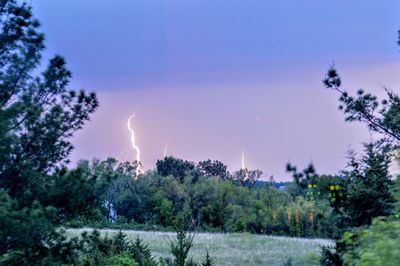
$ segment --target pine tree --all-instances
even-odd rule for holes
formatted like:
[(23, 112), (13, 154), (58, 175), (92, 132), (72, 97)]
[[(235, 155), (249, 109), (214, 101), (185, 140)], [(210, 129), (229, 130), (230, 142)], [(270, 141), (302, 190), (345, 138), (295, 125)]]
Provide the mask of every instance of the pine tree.
[(147, 245), (143, 243), (139, 237), (137, 237), (135, 242), (134, 243), (130, 248), (130, 253), (131, 253), (134, 260), (141, 266), (156, 266), (157, 264), (152, 255), (150, 250)]
[(347, 188), (347, 198), (345, 204), (345, 209), (348, 215), (352, 220), (352, 225), (356, 226), (369, 225), (374, 217), (383, 216), (387, 216), (391, 214), (393, 210), (394, 198), (391, 192), (391, 187), (393, 182), (389, 173), (389, 165), (391, 160), (390, 153), (390, 147), (379, 140), (378, 142), (365, 144), (365, 154), (360, 160), (352, 159), (353, 168), (348, 174), (350, 182)]
[(202, 262), (202, 266), (211, 266), (215, 265), (210, 256), (209, 255), (208, 251), (206, 251), (206, 257), (203, 263)]
[[(78, 92), (66, 89), (72, 73), (66, 68), (66, 61), (60, 56), (54, 56), (49, 62), (43, 73), (36, 75), (40, 66), (41, 55), (44, 49), (44, 36), (39, 30), (40, 23), (33, 17), (31, 7), (23, 1), (9, 0), (1, 0), (0, 5), (0, 197), (7, 200), (0, 202), (1, 213), (10, 220), (7, 226), (0, 226), (0, 259), (8, 258), (12, 262), (11, 255), (15, 255), (20, 261), (25, 260), (32, 264), (51, 253), (49, 249), (51, 240), (55, 235), (54, 223), (56, 211), (50, 206), (42, 206), (41, 196), (46, 194), (51, 183), (50, 174), (58, 171), (68, 160), (68, 156), (72, 149), (72, 144), (67, 140), (88, 120), (90, 115), (98, 107), (98, 102), (94, 93)], [(14, 207), (9, 208), (10, 204)]]

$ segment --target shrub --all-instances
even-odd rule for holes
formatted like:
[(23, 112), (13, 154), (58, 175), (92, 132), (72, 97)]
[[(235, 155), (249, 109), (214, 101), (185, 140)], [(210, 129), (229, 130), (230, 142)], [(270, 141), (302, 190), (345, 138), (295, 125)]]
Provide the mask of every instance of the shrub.
[(115, 255), (108, 258), (105, 262), (105, 266), (139, 266), (139, 264), (133, 260), (129, 254), (127, 253), (120, 253), (122, 254)]
[(371, 265), (382, 265), (393, 266), (397, 265), (400, 260), (400, 251), (399, 247), (400, 231), (400, 221), (396, 220), (386, 220), (383, 218), (378, 218), (373, 220), (372, 225), (367, 229), (345, 233), (341, 241), (347, 248), (343, 255), (344, 263), (346, 265), (352, 264)]

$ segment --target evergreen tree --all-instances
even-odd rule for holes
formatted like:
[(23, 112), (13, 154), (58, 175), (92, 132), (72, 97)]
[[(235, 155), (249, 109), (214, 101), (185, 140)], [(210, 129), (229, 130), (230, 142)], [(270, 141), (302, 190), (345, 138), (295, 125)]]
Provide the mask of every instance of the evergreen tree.
[[(185, 229), (179, 228), (181, 229), (177, 229), (176, 236), (176, 241), (174, 241), (170, 240), (170, 245), (171, 253), (173, 254), (174, 258), (174, 266), (185, 266), (187, 257), (190, 250), (193, 245), (194, 238), (195, 236), (194, 232), (183, 230)], [(189, 264), (194, 261), (190, 260), (189, 259)]]
[(139, 237), (137, 237), (136, 240), (133, 245), (130, 246), (130, 252), (135, 261), (139, 262), (139, 266), (156, 266), (157, 264), (151, 254), (151, 252), (147, 245), (143, 243)]
[(53, 228), (55, 210), (50, 206), (42, 206), (41, 195), (48, 193), (46, 184), (52, 183), (48, 175), (57, 172), (68, 160), (68, 156), (72, 149), (72, 144), (67, 140), (89, 119), (89, 115), (97, 108), (98, 102), (94, 93), (78, 92), (66, 88), (72, 73), (66, 68), (65, 60), (58, 55), (51, 59), (46, 69), (41, 74), (36, 75), (40, 66), (41, 54), (44, 48), (44, 35), (38, 30), (39, 22), (33, 17), (31, 7), (24, 2), (13, 0), (1, 0), (0, 5), (0, 189), (1, 197), (6, 200), (1, 202), (0, 208), (4, 216), (10, 219), (8, 225), (0, 227), (0, 257), (9, 259), (12, 254), (34, 265), (36, 259), (42, 259), (36, 255), (49, 253), (50, 238), (55, 236)]
[(348, 216), (351, 217), (351, 226), (369, 225), (374, 217), (391, 215), (394, 201), (391, 191), (391, 186), (393, 182), (389, 173), (390, 155), (390, 147), (380, 141), (378, 142), (365, 144), (365, 155), (359, 160), (353, 157), (351, 160), (351, 165), (352, 169), (347, 174), (349, 181), (346, 192), (346, 199), (344, 203), (344, 208)]
[[(347, 173), (346, 200), (335, 206), (337, 214), (339, 228), (351, 230), (353, 226), (369, 225), (374, 217), (390, 215), (393, 211), (395, 198), (391, 191), (392, 182), (389, 173), (388, 168), (393, 152), (400, 144), (400, 96), (386, 88), (387, 98), (379, 102), (376, 96), (359, 89), (356, 96), (352, 96), (346, 91), (341, 88), (341, 79), (333, 65), (328, 71), (323, 82), (326, 88), (339, 92), (340, 96), (339, 110), (343, 111), (347, 122), (357, 121), (366, 124), (370, 130), (379, 133), (382, 139), (365, 145), (365, 155), (359, 161), (352, 155), (350, 161), (351, 170)], [(345, 233), (341, 241), (336, 241), (336, 254), (325, 248), (321, 262), (325, 265), (342, 265), (343, 256), (348, 261), (349, 252), (352, 253), (356, 246), (367, 244), (361, 242), (354, 244), (349, 242), (349, 235), (355, 239), (358, 234), (354, 231)], [(379, 244), (381, 249), (385, 242)], [(391, 249), (390, 243), (385, 247)], [(351, 263), (356, 263), (352, 257)], [(388, 228), (392, 224), (386, 224)], [(400, 32), (398, 44), (400, 43)], [(385, 225), (385, 220), (381, 223)], [(336, 237), (340, 238), (341, 234)]]
[(215, 265), (210, 256), (209, 255), (208, 250), (206, 253), (206, 257), (203, 263), (202, 262), (202, 266), (211, 266)]
[(339, 109), (346, 115), (345, 120), (348, 122), (358, 121), (366, 124), (368, 128), (383, 135), (386, 141), (399, 145), (400, 143), (400, 97), (391, 90), (386, 89), (387, 99), (385, 99), (380, 102), (376, 96), (370, 93), (366, 93), (361, 89), (357, 91), (357, 96), (350, 96), (349, 93), (341, 89), (341, 79), (336, 69), (332, 66), (328, 71), (324, 80), (323, 79), (324, 84), (327, 88), (332, 89), (340, 93), (339, 101), (340, 101)]

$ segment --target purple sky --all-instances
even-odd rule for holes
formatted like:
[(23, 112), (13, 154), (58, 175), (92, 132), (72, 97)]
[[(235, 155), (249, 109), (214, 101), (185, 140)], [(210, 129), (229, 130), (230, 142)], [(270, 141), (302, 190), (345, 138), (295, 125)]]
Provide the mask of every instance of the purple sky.
[(345, 156), (349, 146), (359, 150), (360, 144), (371, 137), (363, 125), (344, 123), (342, 114), (337, 109), (337, 93), (324, 89), (321, 81), (329, 65), (334, 61), (342, 77), (344, 86), (350, 90), (361, 88), (382, 95), (384, 85), (398, 92), (400, 77), (399, 48), (396, 44), (396, 34), (400, 26), (400, 4), (399, 0), (385, 1), (328, 1), (314, 0), (260, 1), (210, 0), (194, 1), (180, 0), (156, 1), (151, 0), (131, 1), (70, 0), (66, 1), (42, 0), (32, 1), (35, 13), (41, 21), (47, 37), (46, 58), (57, 52), (65, 56), (74, 77), (70, 87), (97, 91), (101, 106), (88, 124), (73, 139), (75, 147), (71, 160), (113, 157), (130, 160), (135, 156), (133, 151), (123, 153), (130, 145), (126, 122), (131, 113), (137, 112), (133, 122), (145, 169), (154, 167), (156, 160), (162, 157), (165, 144), (168, 143), (168, 154), (189, 160), (217, 159), (227, 164), (232, 172), (240, 168), (242, 149), (245, 154), (246, 167), (263, 170), (266, 175), (274, 175), (277, 180), (290, 180), (284, 169), (288, 161), (301, 167), (312, 160), (320, 173), (336, 173), (347, 165)]

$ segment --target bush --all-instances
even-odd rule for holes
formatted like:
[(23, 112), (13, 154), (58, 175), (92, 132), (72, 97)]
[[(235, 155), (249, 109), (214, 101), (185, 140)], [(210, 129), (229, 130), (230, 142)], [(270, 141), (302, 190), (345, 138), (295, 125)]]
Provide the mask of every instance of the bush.
[(396, 220), (386, 220), (383, 218), (378, 218), (373, 220), (372, 225), (367, 229), (345, 233), (342, 239), (342, 243), (346, 245), (346, 250), (343, 255), (344, 262), (345, 266), (351, 264), (372, 265), (376, 266), (381, 265), (394, 266), (398, 265), (400, 258), (399, 240), (400, 238), (400, 221)]
[(133, 260), (129, 254), (127, 253), (121, 253), (121, 254), (110, 257), (105, 261), (105, 266), (139, 266), (139, 264)]

